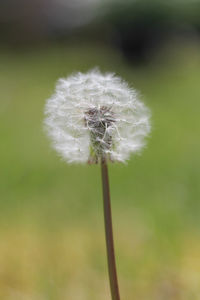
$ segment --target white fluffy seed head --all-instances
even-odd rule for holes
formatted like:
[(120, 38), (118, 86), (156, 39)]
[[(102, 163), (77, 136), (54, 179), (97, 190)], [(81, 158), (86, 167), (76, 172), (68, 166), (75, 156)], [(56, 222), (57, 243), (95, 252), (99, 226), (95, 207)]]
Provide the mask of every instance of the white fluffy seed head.
[(72, 163), (97, 163), (102, 159), (124, 162), (128, 159), (131, 153), (137, 152), (144, 146), (144, 139), (150, 130), (149, 117), (149, 111), (139, 99), (136, 91), (128, 87), (127, 83), (123, 81), (118, 77), (111, 73), (101, 74), (97, 69), (84, 73), (77, 73), (72, 75), (65, 79), (58, 80), (55, 92), (51, 98), (47, 100), (45, 108), (45, 127), (49, 136), (53, 142), (53, 146), (66, 161)]

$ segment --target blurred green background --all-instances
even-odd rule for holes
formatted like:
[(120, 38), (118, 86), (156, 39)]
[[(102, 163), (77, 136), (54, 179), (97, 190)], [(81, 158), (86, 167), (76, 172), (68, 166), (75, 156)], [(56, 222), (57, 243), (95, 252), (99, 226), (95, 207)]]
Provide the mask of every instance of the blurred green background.
[[(200, 300), (200, 184), (200, 145), (199, 136), (200, 124), (199, 120), (200, 106), (199, 98), (200, 90), (200, 48), (196, 18), (185, 18), (183, 22), (178, 19), (179, 28), (187, 27), (187, 31), (171, 30), (173, 22), (162, 46), (154, 45), (149, 56), (150, 45), (146, 41), (146, 35), (140, 35), (144, 17), (137, 32), (138, 37), (143, 36), (143, 42), (138, 49), (139, 41), (131, 43), (136, 37), (134, 16), (126, 25), (130, 32), (127, 36), (129, 46), (119, 47), (113, 41), (113, 30), (116, 34), (116, 5), (110, 3), (107, 7), (107, 12), (100, 18), (95, 15), (94, 20), (83, 26), (58, 31), (55, 38), (45, 33), (42, 37), (35, 33), (27, 40), (27, 27), (16, 26), (16, 21), (1, 19), (3, 37), (0, 48), (0, 116), (1, 147), (0, 155), (0, 300), (91, 300), (110, 299), (106, 260), (100, 174), (99, 166), (66, 165), (51, 148), (48, 140), (43, 131), (44, 105), (45, 101), (53, 92), (56, 80), (75, 71), (85, 71), (98, 65), (102, 71), (113, 71), (128, 81), (130, 85), (139, 90), (144, 101), (152, 111), (152, 133), (148, 140), (148, 145), (141, 154), (134, 157), (125, 165), (113, 164), (109, 166), (112, 200), (115, 243), (120, 287), (122, 299), (139, 300)], [(160, 12), (159, 3), (152, 2), (155, 9)], [(156, 26), (151, 27), (154, 36), (154, 30), (160, 23), (156, 17)], [(119, 14), (119, 24), (123, 23), (123, 14)], [(146, 16), (144, 9), (140, 9), (140, 16)], [(118, 35), (124, 37), (123, 31), (118, 30)], [(155, 10), (151, 8), (151, 21)], [(18, 20), (22, 23), (24, 13)], [(14, 13), (14, 9), (10, 4), (9, 9)], [(175, 7), (170, 8), (176, 13)]]

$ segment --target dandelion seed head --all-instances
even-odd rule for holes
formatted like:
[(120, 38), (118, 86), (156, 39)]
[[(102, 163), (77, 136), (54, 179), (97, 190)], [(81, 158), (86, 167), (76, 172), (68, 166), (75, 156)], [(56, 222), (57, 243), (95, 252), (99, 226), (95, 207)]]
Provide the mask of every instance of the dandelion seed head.
[(45, 108), (45, 127), (48, 134), (52, 141), (53, 146), (66, 161), (72, 163), (98, 163), (102, 158), (107, 160), (124, 162), (129, 158), (131, 153), (139, 152), (145, 143), (145, 136), (150, 132), (149, 115), (149, 111), (143, 103), (139, 100), (138, 93), (133, 89), (129, 88), (126, 82), (112, 73), (107, 73), (103, 74), (99, 71), (95, 69), (84, 74), (79, 72), (70, 76), (65, 79), (58, 80), (55, 92), (50, 99), (47, 100)]

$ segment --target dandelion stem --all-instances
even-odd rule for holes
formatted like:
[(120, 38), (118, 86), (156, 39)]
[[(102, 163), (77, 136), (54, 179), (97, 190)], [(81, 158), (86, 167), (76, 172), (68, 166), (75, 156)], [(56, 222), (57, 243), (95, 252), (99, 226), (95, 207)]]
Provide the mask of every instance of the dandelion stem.
[(109, 183), (108, 170), (106, 160), (102, 159), (101, 164), (102, 185), (103, 191), (104, 212), (105, 232), (106, 239), (107, 255), (108, 266), (110, 285), (112, 300), (120, 300), (119, 290), (117, 276), (116, 264), (115, 259), (114, 246), (113, 235), (112, 222), (111, 203), (110, 198)]

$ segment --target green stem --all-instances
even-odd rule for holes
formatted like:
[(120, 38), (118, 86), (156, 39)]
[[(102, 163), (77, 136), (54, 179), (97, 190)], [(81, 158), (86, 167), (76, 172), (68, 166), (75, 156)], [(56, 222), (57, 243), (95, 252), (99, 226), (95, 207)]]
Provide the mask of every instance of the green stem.
[(109, 183), (108, 170), (107, 166), (106, 161), (102, 159), (101, 164), (102, 185), (103, 189), (104, 214), (105, 230), (106, 241), (107, 253), (108, 268), (109, 274), (110, 286), (112, 298), (112, 300), (120, 300), (119, 290), (117, 276), (115, 257), (114, 248), (113, 233), (112, 224), (112, 220), (111, 205), (110, 198)]

